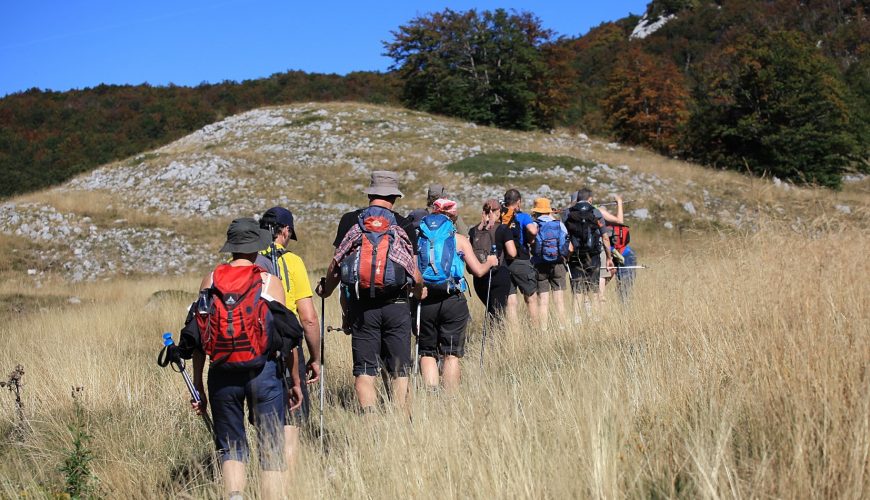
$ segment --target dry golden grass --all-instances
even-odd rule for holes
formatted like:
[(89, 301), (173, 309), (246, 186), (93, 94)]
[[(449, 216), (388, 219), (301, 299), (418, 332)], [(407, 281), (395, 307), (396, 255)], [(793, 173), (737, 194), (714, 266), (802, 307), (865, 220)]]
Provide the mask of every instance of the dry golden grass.
[[(755, 235), (718, 237), (635, 235), (641, 257), (651, 268), (640, 276), (630, 305), (623, 310), (613, 294), (601, 321), (560, 321), (561, 327), (546, 332), (520, 324), (495, 332), (488, 346), (484, 373), (478, 370), (481, 306), (474, 300), (462, 389), (455, 397), (415, 392), (412, 424), (391, 410), (366, 420), (354, 414), (349, 338), (330, 333), (327, 346), (327, 454), (320, 455), (315, 434), (306, 435), (289, 497), (501, 497), (866, 498), (870, 492), (870, 334), (868, 261), (844, 256), (841, 243), (847, 234), (851, 248), (867, 248), (870, 238), (862, 233), (828, 230), (797, 233), (772, 227)], [(186, 305), (182, 298), (148, 302), (153, 292), (165, 289), (195, 290), (198, 278), (188, 278), (123, 280), (72, 287), (54, 282), (35, 293), (79, 296), (82, 304), (49, 305), (47, 312), (6, 313), (0, 324), (0, 369), (3, 375), (20, 362), (25, 368), (24, 405), (31, 431), (23, 442), (0, 441), (0, 496), (44, 496), (59, 490), (62, 480), (58, 469), (70, 444), (71, 386), (83, 386), (96, 474), (104, 496), (141, 498), (218, 497), (220, 490), (207, 465), (211, 450), (202, 424), (187, 410), (186, 395), (180, 376), (154, 363), (162, 331), (177, 331)], [(16, 419), (11, 396), (0, 393), (0, 430), (5, 435)], [(339, 323), (335, 299), (328, 301), (326, 324)], [(34, 293), (23, 285), (6, 282), (1, 293)]]

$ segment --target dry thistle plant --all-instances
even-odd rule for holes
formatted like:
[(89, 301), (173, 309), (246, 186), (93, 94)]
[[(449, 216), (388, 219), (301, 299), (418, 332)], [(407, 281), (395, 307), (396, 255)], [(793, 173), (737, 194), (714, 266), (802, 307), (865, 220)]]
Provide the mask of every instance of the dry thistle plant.
[(13, 426), (9, 437), (14, 441), (23, 441), (27, 433), (28, 427), (24, 411), (24, 405), (21, 397), (24, 384), (23, 381), (24, 370), (22, 364), (17, 364), (5, 381), (0, 381), (0, 387), (5, 387), (14, 394), (15, 400), (15, 410), (17, 417), (15, 424)]

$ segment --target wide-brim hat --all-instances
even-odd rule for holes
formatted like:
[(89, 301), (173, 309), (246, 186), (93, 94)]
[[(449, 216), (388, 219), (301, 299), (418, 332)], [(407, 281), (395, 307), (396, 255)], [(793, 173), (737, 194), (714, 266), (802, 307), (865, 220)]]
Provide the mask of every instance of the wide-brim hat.
[(549, 214), (553, 213), (549, 199), (545, 198), (538, 198), (534, 200), (534, 205), (532, 209), (532, 213), (545, 214)]
[(252, 218), (240, 218), (232, 221), (227, 230), (227, 239), (220, 251), (222, 253), (256, 253), (269, 247), (272, 243), (271, 233), (265, 229), (261, 229), (258, 222)]
[(395, 196), (402, 197), (403, 195), (398, 186), (398, 173), (390, 171), (374, 171), (371, 175), (370, 187), (363, 191), (365, 194), (386, 197)]

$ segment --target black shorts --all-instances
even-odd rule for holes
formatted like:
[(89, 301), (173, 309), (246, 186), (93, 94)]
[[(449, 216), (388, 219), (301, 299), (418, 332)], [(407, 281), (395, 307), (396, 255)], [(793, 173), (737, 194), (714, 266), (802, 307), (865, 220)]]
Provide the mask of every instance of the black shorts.
[(470, 316), (466, 298), (463, 294), (454, 294), (446, 296), (428, 298), (421, 303), (421, 333), (418, 341), (420, 355), (434, 357), (438, 355), (452, 355), (460, 358), (464, 356), (464, 349), (466, 337), (465, 332)]
[(599, 287), (599, 282), (601, 262), (599, 252), (592, 254), (575, 254), (569, 262), (569, 266), (571, 272), (572, 286), (574, 293), (585, 293), (598, 291)]
[(395, 302), (352, 300), (350, 305), (353, 319), (352, 340), (353, 376), (364, 375), (377, 376), (379, 371), (383, 366), (392, 376), (407, 377), (411, 360), (410, 348), (412, 329), (408, 301)]
[(518, 259), (511, 262), (508, 266), (511, 277), (511, 285), (510, 294), (515, 294), (518, 289), (525, 296), (530, 296), (536, 293), (537, 289), (537, 272), (529, 260), (522, 260)]

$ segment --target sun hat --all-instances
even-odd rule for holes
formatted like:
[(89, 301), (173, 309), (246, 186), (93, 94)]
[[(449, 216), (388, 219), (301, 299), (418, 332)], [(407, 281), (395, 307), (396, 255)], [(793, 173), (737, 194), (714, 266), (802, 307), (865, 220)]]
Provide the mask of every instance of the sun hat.
[(427, 198), (427, 205), (432, 205), (435, 200), (446, 197), (446, 191), (443, 185), (439, 184), (432, 184), (428, 187)]
[(538, 198), (534, 200), (534, 205), (532, 209), (532, 213), (545, 214), (549, 214), (553, 213), (553, 211), (550, 204), (550, 200), (547, 198)]
[(398, 173), (390, 171), (372, 171), (371, 176), (370, 187), (364, 190), (365, 194), (385, 197), (394, 196), (402, 197), (403, 195), (398, 187)]
[(270, 232), (260, 228), (259, 224), (254, 218), (240, 218), (232, 221), (227, 230), (227, 239), (220, 251), (222, 253), (256, 253), (269, 247), (272, 241)]
[(271, 226), (288, 226), (290, 230), (290, 239), (297, 240), (294, 225), (294, 220), (292, 212), (283, 207), (277, 206), (269, 209), (261, 216), (259, 224), (261, 228), (269, 230)]

